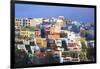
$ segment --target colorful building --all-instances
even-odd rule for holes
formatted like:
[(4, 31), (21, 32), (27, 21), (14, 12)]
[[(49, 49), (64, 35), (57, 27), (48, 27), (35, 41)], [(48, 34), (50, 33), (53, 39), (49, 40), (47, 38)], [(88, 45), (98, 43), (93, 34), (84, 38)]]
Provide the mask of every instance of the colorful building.
[(55, 26), (56, 26), (60, 27), (64, 25), (64, 21), (61, 19), (57, 19)]
[(26, 30), (21, 30), (20, 32), (20, 36), (23, 37), (29, 37), (28, 33), (30, 32)]
[(34, 38), (35, 36), (35, 32), (33, 31), (25, 30), (21, 30), (20, 33), (21, 38), (22, 37), (26, 37), (31, 38), (29, 37)]
[(52, 33), (54, 34), (49, 34), (48, 37), (50, 39), (56, 39), (60, 38), (60, 33)]
[(47, 47), (47, 43), (46, 38), (42, 38), (38, 37), (34, 39), (36, 39), (36, 44), (41, 48), (46, 48)]
[(31, 27), (34, 26), (41, 24), (43, 22), (43, 18), (35, 18), (30, 20), (30, 25)]

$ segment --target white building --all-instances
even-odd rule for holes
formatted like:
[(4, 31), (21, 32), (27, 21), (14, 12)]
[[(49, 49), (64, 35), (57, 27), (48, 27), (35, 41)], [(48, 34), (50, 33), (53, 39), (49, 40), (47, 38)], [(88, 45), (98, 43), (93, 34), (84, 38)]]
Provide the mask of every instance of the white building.
[(15, 26), (30, 26), (31, 21), (30, 20), (32, 19), (28, 18), (15, 18)]
[(40, 51), (40, 50), (39, 46), (35, 45), (36, 46), (30, 46), (31, 50), (34, 55), (35, 51)]

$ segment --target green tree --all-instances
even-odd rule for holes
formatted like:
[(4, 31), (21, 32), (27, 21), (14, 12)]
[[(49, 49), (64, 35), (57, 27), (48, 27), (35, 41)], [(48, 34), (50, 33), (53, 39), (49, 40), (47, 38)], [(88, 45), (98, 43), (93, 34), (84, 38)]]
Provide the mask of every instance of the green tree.
[(63, 51), (65, 52), (62, 52), (63, 57), (71, 57), (71, 52), (67, 51)]
[(95, 48), (94, 48), (91, 46), (89, 46), (87, 50), (87, 58), (90, 60), (94, 60), (95, 52)]
[(74, 51), (76, 52), (73, 52), (73, 58), (78, 58), (78, 52)]
[(80, 52), (79, 55), (80, 61), (87, 61), (87, 56), (86, 52)]
[(46, 52), (45, 58), (45, 62), (46, 64), (50, 64), (54, 63), (54, 58), (52, 52)]
[(20, 50), (19, 51), (16, 47), (15, 50), (15, 67), (18, 67), (27, 66), (29, 60), (28, 57), (27, 53), (22, 49)]
[(79, 57), (81, 60), (82, 61), (87, 61), (88, 60), (87, 57), (88, 53), (87, 55), (88, 51), (88, 46), (87, 46), (85, 38), (81, 38), (82, 50), (82, 52), (80, 52)]
[(82, 47), (82, 51), (86, 51), (88, 46), (86, 44), (86, 40), (83, 38), (80, 39)]

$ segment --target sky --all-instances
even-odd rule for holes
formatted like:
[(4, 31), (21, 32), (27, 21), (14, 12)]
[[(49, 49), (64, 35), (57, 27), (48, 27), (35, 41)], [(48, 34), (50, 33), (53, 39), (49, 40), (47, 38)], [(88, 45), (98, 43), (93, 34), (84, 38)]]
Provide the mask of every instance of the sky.
[(54, 6), (40, 5), (34, 5), (30, 4), (32, 5), (28, 4), (16, 4), (15, 7), (15, 17), (18, 18), (24, 18), (22, 17), (29, 18), (41, 18), (41, 17), (45, 18), (49, 18), (54, 17), (63, 16), (67, 19), (76, 20), (76, 21), (85, 22), (83, 23), (87, 22), (94, 23), (94, 8), (85, 8), (81, 7), (83, 8), (79, 7), (70, 7), (58, 6)]

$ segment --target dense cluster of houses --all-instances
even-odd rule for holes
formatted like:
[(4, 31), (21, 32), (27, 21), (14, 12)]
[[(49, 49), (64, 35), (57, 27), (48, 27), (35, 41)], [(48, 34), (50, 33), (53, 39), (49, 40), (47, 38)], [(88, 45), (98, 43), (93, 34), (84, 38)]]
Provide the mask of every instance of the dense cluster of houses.
[[(36, 53), (38, 53), (38, 57), (43, 59), (46, 55), (44, 55), (48, 52), (51, 52), (52, 53), (54, 58), (57, 64), (58, 63), (75, 62), (80, 62), (81, 60), (81, 58), (79, 58), (79, 53), (78, 55), (74, 53), (81, 52), (82, 52), (82, 45), (83, 47), (81, 40), (83, 39), (86, 46), (90, 45), (90, 46), (94, 47), (95, 46), (94, 43), (94, 39), (93, 41), (94, 35), (93, 28), (90, 30), (89, 29), (91, 28), (89, 28), (90, 26), (92, 24), (88, 23), (87, 26), (85, 23), (85, 25), (79, 22), (70, 20), (64, 18), (64, 16), (60, 16), (57, 18), (53, 18), (55, 17), (49, 18), (15, 18), (15, 46), (16, 46), (15, 48), (19, 49), (23, 49), (28, 53), (32, 54), (33, 56)], [(89, 31), (91, 31), (90, 33), (87, 32), (87, 28)], [(91, 26), (92, 27), (94, 26)], [(87, 37), (88, 36), (90, 37)], [(70, 55), (71, 54), (73, 55)]]

